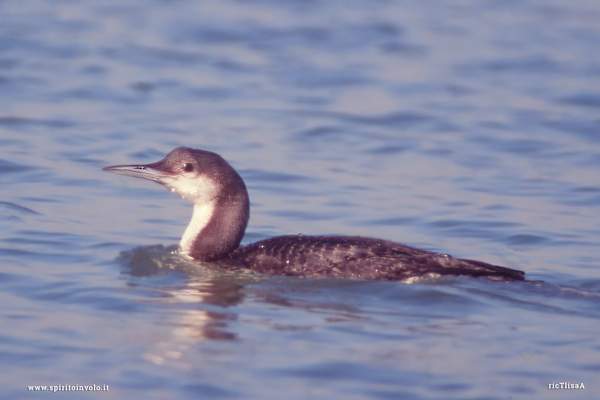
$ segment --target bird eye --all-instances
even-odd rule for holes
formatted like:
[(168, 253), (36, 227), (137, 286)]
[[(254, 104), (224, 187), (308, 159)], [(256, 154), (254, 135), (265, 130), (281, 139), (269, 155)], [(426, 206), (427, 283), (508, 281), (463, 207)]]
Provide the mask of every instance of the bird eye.
[(194, 165), (191, 163), (185, 163), (183, 166), (183, 170), (186, 172), (192, 172), (194, 169)]

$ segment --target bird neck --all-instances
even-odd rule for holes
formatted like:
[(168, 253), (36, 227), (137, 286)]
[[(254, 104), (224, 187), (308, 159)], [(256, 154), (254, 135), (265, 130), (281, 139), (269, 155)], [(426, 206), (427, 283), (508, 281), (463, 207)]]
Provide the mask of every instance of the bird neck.
[(194, 210), (191, 220), (182, 237), (180, 244), (181, 251), (194, 259), (209, 261), (221, 258), (238, 248), (244, 235), (249, 217), (249, 201), (247, 193), (244, 189), (242, 193), (219, 196), (207, 203), (199, 204), (194, 204)]

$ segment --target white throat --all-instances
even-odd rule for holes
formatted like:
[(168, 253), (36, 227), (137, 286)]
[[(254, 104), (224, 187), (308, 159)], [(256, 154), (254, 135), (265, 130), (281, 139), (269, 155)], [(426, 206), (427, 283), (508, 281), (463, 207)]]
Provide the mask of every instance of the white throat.
[(213, 215), (216, 202), (216, 198), (211, 201), (200, 205), (195, 204), (192, 217), (190, 222), (184, 233), (180, 242), (180, 251), (189, 256), (194, 241), (201, 231), (207, 226)]

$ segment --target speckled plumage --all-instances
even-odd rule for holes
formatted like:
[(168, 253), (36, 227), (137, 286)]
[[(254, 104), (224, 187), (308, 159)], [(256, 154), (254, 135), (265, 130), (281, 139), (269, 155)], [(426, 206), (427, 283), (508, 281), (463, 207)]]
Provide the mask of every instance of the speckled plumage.
[(316, 236), (290, 235), (276, 237), (257, 242), (240, 248), (226, 257), (236, 261), (240, 265), (261, 273), (305, 277), (351, 278), (379, 280), (401, 280), (433, 274), (440, 275), (468, 275), (474, 277), (485, 277), (495, 280), (507, 281), (524, 279), (524, 272), (472, 260), (458, 259), (445, 254), (440, 254), (385, 240), (352, 236)]

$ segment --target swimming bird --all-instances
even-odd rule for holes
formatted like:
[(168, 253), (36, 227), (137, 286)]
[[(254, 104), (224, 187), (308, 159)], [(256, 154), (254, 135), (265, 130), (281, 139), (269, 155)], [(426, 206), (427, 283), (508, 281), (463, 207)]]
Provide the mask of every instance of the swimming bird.
[(499, 281), (524, 281), (524, 272), (473, 260), (456, 258), (386, 240), (354, 236), (320, 236), (294, 235), (278, 236), (240, 247), (248, 223), (250, 212), (249, 196), (244, 182), (238, 173), (219, 155), (212, 152), (184, 147), (179, 147), (170, 152), (162, 161), (144, 165), (121, 165), (105, 167), (105, 171), (153, 181), (162, 185), (193, 203), (193, 215), (180, 241), (180, 252), (199, 261), (226, 263), (242, 268), (248, 268), (260, 273), (305, 277), (349, 278), (379, 280), (406, 280), (427, 276), (459, 276), (483, 277)]

